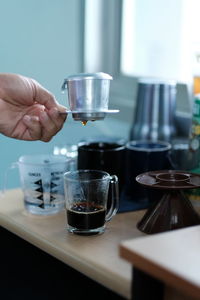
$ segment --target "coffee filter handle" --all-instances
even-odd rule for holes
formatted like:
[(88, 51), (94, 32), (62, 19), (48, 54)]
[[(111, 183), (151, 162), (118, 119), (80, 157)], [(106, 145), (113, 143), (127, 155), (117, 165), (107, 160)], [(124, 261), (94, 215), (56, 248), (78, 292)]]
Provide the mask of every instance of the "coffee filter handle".
[(67, 79), (64, 79), (64, 81), (61, 87), (61, 92), (64, 93), (65, 93), (65, 92), (67, 88)]

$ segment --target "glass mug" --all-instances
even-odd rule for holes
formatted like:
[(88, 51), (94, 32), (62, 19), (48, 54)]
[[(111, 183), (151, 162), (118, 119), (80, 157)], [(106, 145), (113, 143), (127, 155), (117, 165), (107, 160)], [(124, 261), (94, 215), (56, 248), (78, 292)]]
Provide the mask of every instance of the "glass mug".
[[(116, 175), (110, 175), (106, 172), (98, 170), (79, 170), (75, 171), (67, 172), (64, 175), (64, 185), (66, 205), (67, 223), (67, 228), (69, 232), (78, 234), (87, 235), (99, 234), (105, 232), (105, 223), (110, 220), (117, 212), (119, 204), (119, 198), (118, 179)], [(108, 191), (111, 184), (111, 189), (112, 199), (110, 208), (108, 210), (107, 207)]]

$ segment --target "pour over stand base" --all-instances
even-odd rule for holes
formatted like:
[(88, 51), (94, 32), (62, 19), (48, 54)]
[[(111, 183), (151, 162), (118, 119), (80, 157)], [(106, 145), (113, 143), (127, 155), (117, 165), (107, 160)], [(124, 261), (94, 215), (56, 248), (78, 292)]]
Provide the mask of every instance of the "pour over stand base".
[(138, 222), (137, 227), (139, 230), (145, 233), (150, 234), (162, 232), (192, 226), (200, 224), (200, 217), (194, 209), (190, 201), (184, 194), (182, 191), (168, 191), (161, 199), (159, 202), (152, 207), (149, 208), (141, 220)]
[(200, 186), (200, 176), (197, 174), (187, 173), (175, 171), (156, 171), (154, 172), (149, 172), (139, 175), (136, 179), (138, 182), (146, 187), (153, 188), (158, 188), (163, 190), (164, 194), (160, 200), (147, 210), (147, 211), (141, 220), (138, 222), (137, 227), (139, 230), (147, 234), (152, 234), (196, 225), (200, 225), (200, 217), (193, 207), (190, 201), (184, 193), (183, 190), (185, 189), (196, 188)]

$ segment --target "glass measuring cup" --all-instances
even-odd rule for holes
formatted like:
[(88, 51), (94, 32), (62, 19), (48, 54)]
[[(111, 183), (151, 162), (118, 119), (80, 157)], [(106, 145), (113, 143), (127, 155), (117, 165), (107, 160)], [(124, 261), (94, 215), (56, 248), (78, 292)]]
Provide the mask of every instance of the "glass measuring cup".
[(42, 215), (50, 215), (55, 214), (59, 212), (64, 209), (64, 191), (63, 174), (70, 169), (71, 160), (62, 155), (40, 154), (38, 155), (25, 155), (20, 157), (18, 161), (12, 165), (12, 168), (18, 167), (19, 169), (20, 180), (24, 195), (24, 206), (27, 211), (33, 214)]

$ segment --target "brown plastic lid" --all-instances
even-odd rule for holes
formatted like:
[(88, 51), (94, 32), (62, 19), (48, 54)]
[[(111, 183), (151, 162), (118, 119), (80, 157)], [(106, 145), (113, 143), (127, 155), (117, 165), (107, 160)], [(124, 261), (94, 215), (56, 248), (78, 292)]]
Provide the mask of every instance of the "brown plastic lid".
[(140, 184), (147, 187), (161, 189), (188, 189), (199, 188), (200, 186), (200, 174), (176, 170), (160, 170), (156, 171), (152, 171), (144, 173), (141, 174), (136, 177), (136, 181)]

